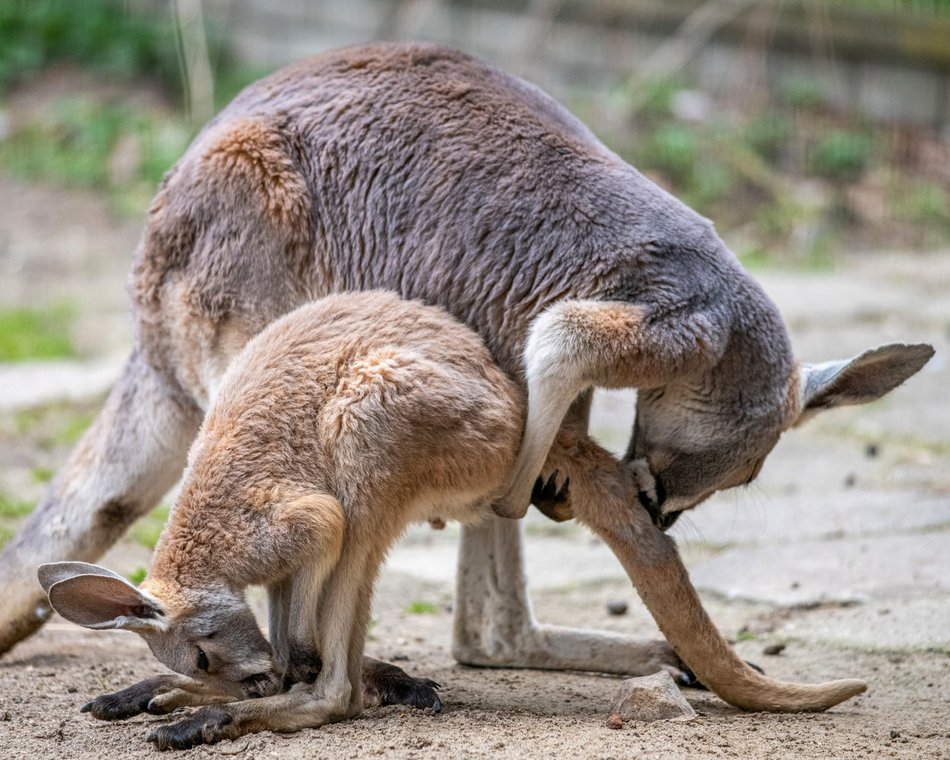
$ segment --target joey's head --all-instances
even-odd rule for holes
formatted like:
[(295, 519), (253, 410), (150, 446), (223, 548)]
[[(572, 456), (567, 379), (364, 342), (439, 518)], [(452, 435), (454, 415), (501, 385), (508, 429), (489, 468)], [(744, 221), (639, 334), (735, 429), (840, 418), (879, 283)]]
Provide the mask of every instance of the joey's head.
[(710, 372), (680, 380), (662, 388), (641, 390), (638, 394), (636, 421), (626, 459), (635, 479), (641, 504), (648, 510), (655, 525), (666, 531), (682, 512), (697, 505), (717, 491), (753, 482), (766, 458), (784, 431), (823, 411), (837, 406), (861, 404), (880, 398), (920, 370), (934, 353), (927, 344), (892, 344), (869, 350), (852, 359), (815, 365), (797, 363), (772, 356), (763, 361), (744, 347)]
[(280, 680), (273, 663), (272, 652), (242, 594), (229, 589), (218, 588), (186, 591), (154, 581), (145, 581), (140, 589), (110, 570), (84, 562), (60, 562), (41, 565), (37, 575), (54, 610), (68, 620), (91, 629), (130, 630), (142, 636), (156, 657), (171, 670), (206, 684), (212, 689), (239, 699), (271, 695), (279, 690)]

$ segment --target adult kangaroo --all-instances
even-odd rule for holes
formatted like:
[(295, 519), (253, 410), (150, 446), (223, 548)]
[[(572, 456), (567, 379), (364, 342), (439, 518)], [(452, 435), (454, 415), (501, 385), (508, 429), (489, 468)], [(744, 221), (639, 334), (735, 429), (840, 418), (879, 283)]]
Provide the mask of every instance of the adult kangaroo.
[[(41, 504), (4, 552), (0, 569), (0, 652), (40, 627), (50, 609), (34, 575), (38, 562), (96, 559), (177, 480), (209, 399), (231, 358), (270, 321), (328, 292), (382, 288), (442, 306), (481, 335), (495, 359), (512, 377), (523, 378), (529, 401), (524, 436), (509, 484), (493, 509), (509, 518), (524, 514), (543, 461), (561, 425), (585, 426), (592, 386), (640, 388), (637, 416), (626, 459), (642, 503), (658, 527), (668, 527), (679, 513), (716, 491), (751, 480), (782, 432), (812, 410), (878, 398), (921, 368), (932, 353), (930, 346), (887, 346), (848, 361), (811, 368), (796, 364), (777, 308), (716, 236), (713, 226), (614, 155), (580, 122), (540, 90), (467, 55), (429, 44), (377, 44), (331, 52), (294, 65), (251, 85), (205, 127), (161, 184), (134, 259), (130, 282), (136, 346), (105, 406), (53, 482)], [(519, 526), (511, 520), (494, 519), (462, 534), (453, 654), (469, 664), (580, 669), (639, 674), (680, 666), (670, 648), (617, 636), (537, 625), (524, 586)]]

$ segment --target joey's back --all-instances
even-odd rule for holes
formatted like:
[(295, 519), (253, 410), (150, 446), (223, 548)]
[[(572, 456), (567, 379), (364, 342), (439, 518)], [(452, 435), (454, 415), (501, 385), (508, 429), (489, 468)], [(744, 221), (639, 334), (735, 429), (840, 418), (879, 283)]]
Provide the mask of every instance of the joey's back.
[[(274, 502), (273, 491), (329, 493), (339, 500), (351, 519), (370, 504), (374, 521), (385, 521), (387, 511), (400, 529), (409, 520), (440, 517), (469, 520), (500, 487), (515, 455), (523, 423), (523, 401), (516, 385), (495, 365), (480, 338), (440, 309), (401, 299), (389, 292), (333, 295), (303, 307), (275, 323), (254, 339), (230, 366), (192, 452), (180, 503), (203, 519), (217, 508), (225, 521), (256, 509), (269, 510)], [(465, 509), (452, 514), (453, 499)], [(221, 504), (222, 497), (233, 499), (233, 504)]]

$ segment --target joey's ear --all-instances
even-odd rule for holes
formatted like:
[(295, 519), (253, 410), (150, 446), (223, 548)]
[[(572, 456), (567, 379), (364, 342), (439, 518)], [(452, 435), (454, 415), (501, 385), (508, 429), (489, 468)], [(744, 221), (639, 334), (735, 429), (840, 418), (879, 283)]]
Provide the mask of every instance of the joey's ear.
[(808, 417), (812, 413), (837, 406), (863, 404), (877, 399), (894, 389), (922, 368), (934, 354), (934, 349), (928, 344), (890, 344), (866, 351), (851, 360), (831, 362), (816, 365), (802, 364), (800, 373), (801, 393), (801, 419)]
[(47, 595), (52, 585), (60, 581), (79, 575), (98, 575), (123, 580), (121, 576), (106, 568), (90, 563), (75, 561), (65, 561), (41, 564), (37, 571), (38, 579)]
[[(72, 565), (72, 568), (41, 566), (40, 577), (54, 610), (68, 620), (88, 628), (97, 629), (120, 629), (133, 630), (141, 633), (162, 629), (165, 625), (165, 612), (160, 602), (141, 591), (124, 579), (110, 571), (93, 566), (95, 572), (84, 572), (83, 563), (55, 563), (55, 565)], [(46, 582), (52, 579), (52, 583), (47, 587)]]

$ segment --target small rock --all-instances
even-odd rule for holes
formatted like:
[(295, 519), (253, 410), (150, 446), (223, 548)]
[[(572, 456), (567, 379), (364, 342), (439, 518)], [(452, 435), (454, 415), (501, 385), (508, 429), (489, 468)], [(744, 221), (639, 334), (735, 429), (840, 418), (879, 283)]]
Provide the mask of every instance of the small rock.
[(621, 616), (627, 613), (628, 609), (628, 605), (626, 601), (620, 600), (612, 600), (607, 602), (606, 608), (609, 614), (613, 616)]
[(896, 739), (901, 737), (901, 733), (897, 730), (890, 730), (889, 735), (891, 739)]
[(877, 457), (880, 453), (880, 449), (878, 445), (874, 443), (868, 443), (865, 448), (865, 454), (867, 458), (872, 459)]
[(618, 730), (623, 728), (623, 720), (618, 714), (614, 713), (609, 716), (606, 723), (607, 727), (614, 730)]
[(688, 720), (698, 715), (682, 695), (668, 672), (661, 671), (653, 675), (628, 679), (622, 682), (611, 710), (611, 717), (617, 716), (622, 722), (632, 720), (648, 722), (660, 720)]
[(772, 656), (776, 656), (781, 654), (785, 649), (787, 645), (784, 643), (775, 643), (764, 647), (763, 652), (764, 655)]

